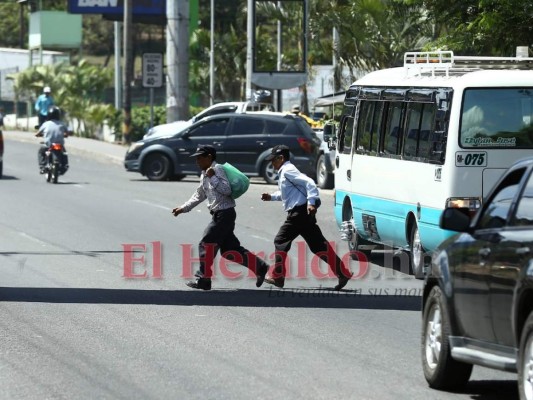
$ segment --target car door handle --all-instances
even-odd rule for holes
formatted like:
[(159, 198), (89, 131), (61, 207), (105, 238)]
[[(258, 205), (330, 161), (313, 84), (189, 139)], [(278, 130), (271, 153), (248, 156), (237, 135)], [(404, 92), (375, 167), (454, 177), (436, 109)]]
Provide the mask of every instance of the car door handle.
[(263, 145), (267, 142), (265, 141), (257, 141), (255, 142), (262, 146)]
[(214, 141), (213, 144), (216, 145), (221, 146), (223, 143), (224, 142)]
[(351, 170), (347, 170), (347, 180), (350, 181), (351, 181)]
[(491, 252), (491, 249), (486, 247), (481, 249), (478, 252), (479, 256), (485, 258), (489, 256)]
[(515, 253), (518, 255), (526, 255), (530, 254), (530, 249), (531, 248), (527, 247), (516, 248)]

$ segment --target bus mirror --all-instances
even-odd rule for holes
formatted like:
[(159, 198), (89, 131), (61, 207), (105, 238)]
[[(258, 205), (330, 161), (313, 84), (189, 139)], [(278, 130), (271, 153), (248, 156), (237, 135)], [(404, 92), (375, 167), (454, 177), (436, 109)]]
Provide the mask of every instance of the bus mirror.
[(334, 137), (330, 137), (327, 143), (328, 143), (328, 146), (329, 150), (336, 150), (336, 138)]
[(327, 123), (324, 125), (323, 132), (323, 137), (325, 142), (328, 143), (328, 148), (333, 151), (336, 147), (336, 128), (335, 124), (331, 123)]

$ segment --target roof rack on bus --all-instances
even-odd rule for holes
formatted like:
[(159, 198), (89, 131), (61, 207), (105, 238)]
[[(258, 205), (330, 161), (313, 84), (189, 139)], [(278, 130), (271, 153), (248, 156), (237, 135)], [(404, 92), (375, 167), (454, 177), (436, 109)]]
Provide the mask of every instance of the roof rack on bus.
[(431, 73), (432, 77), (441, 72), (448, 76), (451, 74), (461, 74), (472, 71), (488, 69), (533, 69), (533, 58), (527, 57), (493, 57), (471, 56), (455, 56), (452, 51), (431, 51), (429, 52), (406, 52), (404, 56), (404, 67), (407, 73), (413, 71), (419, 75), (426, 73)]

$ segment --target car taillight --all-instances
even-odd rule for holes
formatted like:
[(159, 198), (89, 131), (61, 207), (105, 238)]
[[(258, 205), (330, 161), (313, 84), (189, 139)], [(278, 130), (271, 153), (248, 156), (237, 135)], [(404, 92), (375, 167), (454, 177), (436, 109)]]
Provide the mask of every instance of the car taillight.
[(297, 139), (300, 146), (303, 150), (304, 152), (309, 154), (313, 152), (313, 142), (306, 138), (299, 137)]
[(473, 216), (481, 206), (481, 199), (476, 197), (469, 198), (465, 197), (466, 198), (447, 198), (445, 206), (447, 208), (462, 208), (467, 209), (470, 216)]
[(52, 150), (56, 150), (58, 151), (62, 150), (62, 146), (61, 144), (53, 143), (51, 147)]

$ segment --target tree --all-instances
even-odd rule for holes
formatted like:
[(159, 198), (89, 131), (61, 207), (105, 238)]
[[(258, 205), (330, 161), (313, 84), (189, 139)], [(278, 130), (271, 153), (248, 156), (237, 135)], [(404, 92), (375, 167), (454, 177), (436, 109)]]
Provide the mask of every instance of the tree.
[(33, 100), (41, 93), (44, 86), (50, 86), (54, 97), (55, 103), (65, 111), (70, 119), (78, 121), (78, 134), (89, 135), (95, 134), (89, 129), (98, 129), (103, 121), (103, 115), (112, 115), (112, 107), (101, 105), (101, 94), (105, 88), (110, 86), (112, 79), (112, 74), (111, 70), (92, 65), (83, 59), (75, 65), (65, 63), (50, 65), (40, 65), (31, 67), (13, 76), (16, 95), (20, 98)]
[(533, 2), (518, 0), (408, 0), (426, 8), (435, 25), (435, 34), (434, 39), (428, 47), (452, 50), (465, 55), (504, 56), (514, 56), (516, 45), (531, 46), (533, 41), (533, 26), (530, 19), (533, 14)]
[(423, 6), (419, 4), (412, 4), (397, 0), (381, 0), (377, 1), (359, 0), (315, 2), (312, 23), (312, 34), (317, 36), (326, 29), (332, 30), (335, 26), (340, 36), (340, 48), (338, 54), (340, 65), (349, 67), (354, 79), (362, 72), (389, 67), (399, 64), (405, 51), (421, 49), (432, 37), (432, 25)]

